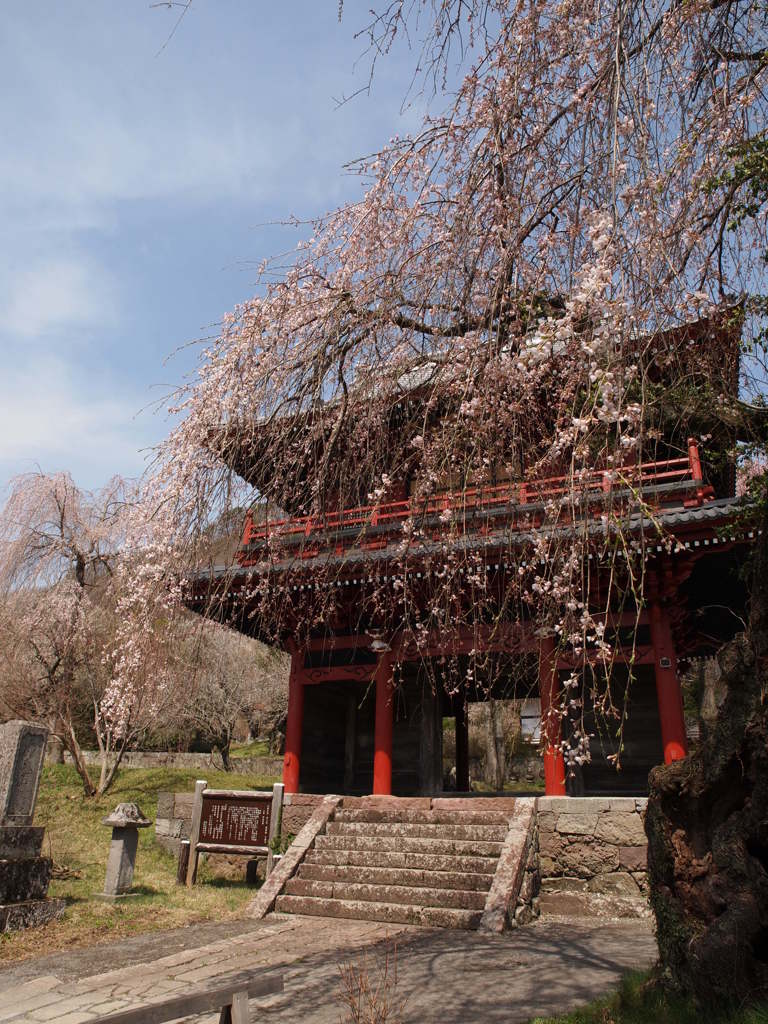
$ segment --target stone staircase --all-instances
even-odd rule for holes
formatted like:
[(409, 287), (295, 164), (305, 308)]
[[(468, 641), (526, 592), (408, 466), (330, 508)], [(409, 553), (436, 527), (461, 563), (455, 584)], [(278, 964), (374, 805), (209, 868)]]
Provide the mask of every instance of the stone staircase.
[(343, 808), (337, 810), (304, 858), (295, 876), (288, 880), (274, 907), (278, 912), (443, 927), (473, 929), (479, 925), (508, 830), (510, 816), (507, 810), (379, 809), (372, 807)]

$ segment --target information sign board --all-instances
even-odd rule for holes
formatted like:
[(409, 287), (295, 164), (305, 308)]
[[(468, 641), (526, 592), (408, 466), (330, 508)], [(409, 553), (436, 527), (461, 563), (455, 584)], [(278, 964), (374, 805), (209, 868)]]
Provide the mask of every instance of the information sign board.
[(218, 796), (214, 791), (204, 791), (202, 797), (202, 808), (199, 839), (200, 844), (209, 843), (248, 847), (267, 847), (269, 840), (269, 828), (272, 803), (272, 793)]
[(208, 789), (206, 780), (196, 782), (186, 879), (188, 887), (195, 882), (199, 853), (215, 853), (245, 855), (265, 854), (267, 858), (267, 873), (271, 870), (273, 858), (270, 846), (279, 829), (284, 787), (279, 783), (273, 786), (272, 792), (256, 791), (218, 790)]

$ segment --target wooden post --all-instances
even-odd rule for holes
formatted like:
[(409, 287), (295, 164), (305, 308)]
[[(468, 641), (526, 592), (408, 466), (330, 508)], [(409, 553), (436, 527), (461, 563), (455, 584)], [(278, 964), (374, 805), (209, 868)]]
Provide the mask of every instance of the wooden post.
[(374, 743), (373, 795), (392, 795), (392, 747), (393, 725), (393, 696), (392, 673), (393, 661), (391, 651), (380, 655), (375, 674), (375, 718)]
[(464, 694), (461, 693), (456, 707), (455, 724), (456, 772), (456, 792), (470, 792), (469, 754), (468, 731), (468, 720), (467, 707)]
[(553, 636), (543, 637), (540, 643), (539, 666), (539, 680), (541, 711), (541, 732), (544, 748), (545, 793), (548, 796), (566, 796), (564, 759), (560, 748), (561, 732), (561, 724), (555, 707), (558, 697), (558, 683), (557, 662), (555, 654), (555, 641)]
[(654, 663), (659, 713), (665, 764), (688, 756), (681, 688), (677, 672), (676, 653), (668, 614), (657, 599), (651, 599), (649, 606), (649, 616), (651, 639), (654, 651)]
[(190, 840), (181, 840), (179, 848), (177, 866), (177, 884), (182, 885), (186, 885), (186, 880), (189, 862), (190, 844)]
[(207, 787), (207, 780), (196, 780), (190, 838), (190, 847), (186, 879), (186, 887), (191, 887), (195, 884), (199, 856), (197, 848), (199, 837), (202, 812), (202, 805), (203, 793)]
[[(687, 441), (688, 451), (689, 468), (691, 473), (692, 480), (700, 484), (703, 482), (703, 476), (699, 451), (698, 444), (695, 438), (689, 437)], [(696, 501), (698, 505), (701, 505), (704, 493), (700, 486), (696, 492)]]
[(289, 682), (288, 707), (283, 775), (283, 783), (287, 794), (299, 792), (304, 698), (304, 689), (301, 675), (304, 663), (304, 651), (294, 651), (292, 655)]
[(272, 871), (274, 855), (272, 847), (273, 841), (278, 834), (281, 824), (284, 790), (284, 784), (280, 783), (274, 783), (272, 791), (272, 803), (270, 813), (270, 819), (268, 837), (268, 848), (266, 874), (267, 878)]

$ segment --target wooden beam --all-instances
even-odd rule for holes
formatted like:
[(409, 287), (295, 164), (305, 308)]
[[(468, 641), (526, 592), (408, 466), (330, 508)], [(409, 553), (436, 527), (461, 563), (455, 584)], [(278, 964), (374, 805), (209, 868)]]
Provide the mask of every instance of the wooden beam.
[(197, 847), (199, 839), (202, 811), (202, 805), (203, 793), (207, 787), (207, 780), (197, 780), (195, 786), (192, 819), (190, 833), (190, 849), (186, 880), (187, 887), (191, 887), (195, 884), (198, 862), (198, 854)]
[(253, 972), (242, 972), (238, 974), (218, 978), (195, 988), (190, 992), (155, 1003), (94, 1018), (91, 1024), (164, 1024), (169, 1021), (231, 1007), (237, 1002), (241, 1013), (244, 1000), (247, 1008), (247, 999), (282, 993), (285, 989), (282, 975), (271, 977), (254, 977)]

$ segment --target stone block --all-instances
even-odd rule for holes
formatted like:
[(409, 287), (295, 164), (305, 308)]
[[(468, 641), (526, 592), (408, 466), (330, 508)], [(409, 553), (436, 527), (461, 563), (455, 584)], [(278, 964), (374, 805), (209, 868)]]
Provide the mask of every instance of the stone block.
[(646, 901), (638, 897), (629, 897), (592, 893), (547, 893), (540, 897), (540, 910), (543, 917), (564, 918), (573, 919), (582, 922), (598, 918), (635, 918), (647, 918), (650, 913)]
[(543, 854), (540, 858), (540, 869), (542, 876), (555, 875), (559, 869), (559, 864), (552, 858)]
[(24, 826), (0, 826), (0, 859), (25, 859), (39, 857), (41, 852), (44, 832), (44, 827)]
[(634, 878), (627, 872), (605, 872), (595, 876), (588, 882), (587, 887), (590, 892), (636, 897), (640, 895), (640, 890)]
[(539, 846), (540, 854), (557, 859), (561, 854), (566, 844), (565, 838), (558, 833), (554, 832), (552, 833), (540, 833), (539, 838)]
[(554, 877), (542, 878), (541, 883), (541, 892), (582, 892), (586, 890), (588, 884), (586, 879), (560, 876), (562, 877)]
[(539, 797), (536, 802), (539, 813), (544, 812), (577, 814), (590, 814), (610, 810), (610, 799), (599, 797), (566, 797)]
[(174, 793), (174, 803), (173, 812), (170, 817), (186, 819), (191, 820), (193, 812), (194, 798), (194, 793)]
[(611, 797), (608, 801), (609, 806), (607, 810), (614, 812), (632, 814), (637, 813), (637, 798), (633, 797)]
[(4, 904), (41, 899), (46, 895), (52, 868), (52, 862), (49, 858), (35, 857), (26, 859), (0, 859), (0, 904)]
[(6, 905), (0, 905), (0, 933), (42, 925), (61, 916), (66, 908), (66, 901), (62, 899), (41, 899)]
[(637, 846), (624, 846), (619, 848), (619, 863), (622, 868), (632, 871), (644, 872), (647, 867), (647, 845), (639, 845)]
[(308, 805), (292, 805), (286, 806), (285, 804), (283, 808), (281, 833), (284, 838), (290, 834), (297, 835), (304, 826), (309, 820), (314, 810), (312, 806)]
[(171, 819), (175, 817), (174, 807), (175, 803), (175, 793), (161, 790), (158, 795), (156, 818), (157, 822), (161, 819)]
[[(305, 806), (313, 808), (320, 805), (325, 797), (321, 794), (293, 793), (295, 794), (286, 794), (284, 798), (284, 804), (300, 806)], [(359, 800), (364, 798), (355, 798)]]
[(554, 832), (559, 815), (552, 811), (538, 812), (537, 819), (539, 832), (542, 833)]
[(638, 813), (620, 813), (616, 812), (600, 816), (595, 832), (595, 838), (618, 846), (638, 846), (647, 842), (642, 819)]
[(618, 848), (612, 845), (596, 842), (577, 842), (565, 847), (560, 858), (559, 870), (576, 877), (588, 878), (597, 873), (615, 871), (618, 867)]
[(155, 823), (155, 828), (156, 836), (166, 838), (176, 839), (189, 838), (190, 823), (178, 818), (164, 819), (158, 818)]
[(572, 835), (585, 835), (590, 836), (594, 835), (598, 820), (598, 814), (568, 813), (558, 815), (556, 826), (556, 831), (561, 834)]
[(28, 826), (32, 824), (41, 772), (44, 760), (48, 731), (45, 727), (19, 720), (15, 720), (0, 725), (0, 825)]

